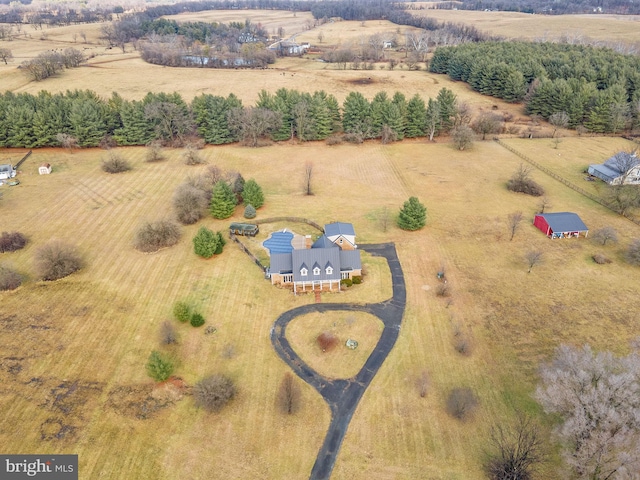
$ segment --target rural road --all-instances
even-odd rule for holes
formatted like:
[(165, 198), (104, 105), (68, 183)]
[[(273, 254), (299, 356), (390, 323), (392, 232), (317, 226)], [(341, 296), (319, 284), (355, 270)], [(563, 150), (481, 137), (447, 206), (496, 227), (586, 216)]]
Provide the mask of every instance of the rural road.
[[(398, 337), (406, 302), (406, 288), (402, 270), (394, 244), (359, 245), (359, 248), (377, 256), (385, 257), (390, 268), (392, 280), (393, 297), (385, 301), (373, 304), (315, 304), (305, 305), (285, 312), (276, 320), (271, 331), (271, 341), (277, 353), (294, 371), (302, 379), (316, 389), (328, 404), (331, 410), (332, 418), (323, 444), (318, 454), (310, 475), (310, 480), (324, 480), (329, 479), (349, 424), (359, 402), (370, 383), (392, 349)], [(313, 312), (325, 312), (327, 311), (359, 311), (369, 313), (379, 318), (385, 324), (379, 340), (363, 367), (355, 377), (348, 379), (329, 379), (319, 374), (303, 362), (290, 345), (286, 337), (286, 326), (298, 316)]]

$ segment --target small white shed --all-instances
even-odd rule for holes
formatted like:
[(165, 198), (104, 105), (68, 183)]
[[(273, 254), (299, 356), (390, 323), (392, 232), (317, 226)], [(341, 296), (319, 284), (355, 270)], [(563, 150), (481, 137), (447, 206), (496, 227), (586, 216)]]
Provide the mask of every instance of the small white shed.
[(52, 168), (50, 164), (49, 163), (45, 163), (40, 166), (38, 171), (40, 175), (50, 174), (52, 170)]

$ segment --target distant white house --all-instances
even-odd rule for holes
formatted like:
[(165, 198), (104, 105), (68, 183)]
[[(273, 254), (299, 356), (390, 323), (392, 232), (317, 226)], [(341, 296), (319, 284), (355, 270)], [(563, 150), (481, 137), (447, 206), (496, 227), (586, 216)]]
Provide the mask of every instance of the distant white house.
[(11, 164), (0, 164), (0, 180), (2, 180), (12, 178), (16, 176), (16, 172), (13, 168)]
[(602, 180), (611, 185), (619, 185), (623, 184), (636, 185), (640, 185), (640, 161), (636, 151), (632, 152), (618, 152), (602, 164), (593, 164), (588, 167), (588, 173)]
[(50, 164), (49, 163), (45, 163), (40, 166), (38, 170), (39, 174), (42, 175), (50, 174), (52, 170), (52, 168)]

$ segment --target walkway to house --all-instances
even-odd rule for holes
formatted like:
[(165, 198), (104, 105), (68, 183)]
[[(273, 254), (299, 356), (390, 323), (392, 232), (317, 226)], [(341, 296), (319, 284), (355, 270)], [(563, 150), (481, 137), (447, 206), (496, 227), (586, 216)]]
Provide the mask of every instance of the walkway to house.
[[(403, 272), (393, 243), (372, 245), (360, 245), (359, 248), (377, 256), (385, 257), (391, 270), (393, 297), (383, 302), (372, 304), (352, 304), (318, 303), (301, 306), (283, 313), (275, 322), (271, 332), (272, 345), (282, 360), (286, 362), (299, 377), (316, 389), (328, 404), (331, 410), (332, 418), (322, 446), (318, 454), (310, 475), (310, 480), (324, 480), (329, 479), (350, 421), (361, 398), (377, 372), (392, 349), (398, 337), (406, 303), (406, 289)], [(306, 364), (293, 349), (286, 338), (286, 329), (289, 323), (297, 317), (312, 312), (339, 311), (341, 310), (366, 312), (376, 316), (383, 322), (384, 328), (378, 342), (362, 368), (355, 377), (348, 379), (330, 379), (319, 374)]]
[(314, 293), (315, 293), (315, 303), (321, 303), (321, 292), (316, 290)]

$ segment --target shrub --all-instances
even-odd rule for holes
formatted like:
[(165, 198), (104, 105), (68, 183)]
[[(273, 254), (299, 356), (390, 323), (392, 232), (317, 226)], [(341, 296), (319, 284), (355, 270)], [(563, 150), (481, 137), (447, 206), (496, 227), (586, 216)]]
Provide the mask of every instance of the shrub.
[(205, 258), (211, 258), (217, 251), (219, 242), (218, 235), (211, 230), (203, 226), (198, 231), (196, 235), (193, 239), (194, 251), (198, 256)]
[(451, 294), (451, 289), (448, 283), (440, 283), (436, 288), (435, 292), (437, 296), (442, 297), (449, 297)]
[(132, 168), (130, 164), (121, 154), (114, 152), (110, 152), (107, 159), (102, 161), (102, 170), (106, 172), (111, 174), (120, 173), (131, 170)]
[(20, 232), (15, 231), (13, 232), (3, 232), (0, 236), (0, 253), (11, 252), (16, 251), (22, 249), (26, 245), (27, 241), (26, 237)]
[(205, 163), (204, 159), (203, 159), (195, 148), (189, 147), (191, 148), (186, 148), (182, 155), (183, 160), (186, 165), (199, 165)]
[(75, 247), (57, 240), (52, 240), (38, 249), (35, 255), (35, 267), (39, 277), (43, 280), (48, 281), (56, 280), (67, 276), (81, 269), (82, 267), (82, 261), (80, 256)]
[(161, 325), (160, 332), (160, 342), (166, 345), (173, 344), (177, 343), (177, 336), (175, 328), (173, 324), (168, 321), (164, 321)]
[(175, 222), (168, 220), (161, 220), (153, 222), (148, 222), (140, 227), (136, 235), (135, 248), (143, 252), (154, 252), (162, 248), (174, 245), (179, 241), (181, 234), (179, 226)]
[(628, 248), (625, 256), (628, 263), (636, 266), (640, 265), (640, 239), (634, 239), (630, 246)]
[(236, 392), (235, 386), (232, 380), (225, 376), (216, 374), (207, 377), (195, 384), (193, 391), (194, 399), (197, 406), (201, 407), (210, 412), (216, 412), (220, 410), (235, 396)]
[(159, 382), (167, 380), (173, 372), (174, 368), (174, 364), (169, 358), (154, 350), (150, 355), (146, 367), (147, 372), (150, 377)]
[(0, 264), (0, 291), (14, 290), (20, 286), (22, 282), (22, 278), (20, 274), (7, 264)]
[(204, 216), (209, 201), (205, 192), (189, 184), (180, 184), (176, 190), (173, 197), (173, 205), (178, 221), (183, 224), (187, 225), (195, 223)]
[(347, 288), (352, 286), (353, 284), (353, 280), (349, 278), (344, 278), (346, 279), (341, 279), (340, 282), (341, 286), (347, 287)]
[(174, 304), (173, 309), (173, 314), (176, 319), (181, 322), (185, 323), (191, 319), (192, 312), (191, 308), (187, 303), (182, 301), (179, 301)]
[(205, 321), (204, 317), (199, 313), (195, 312), (191, 315), (190, 324), (194, 327), (198, 327), (202, 326), (205, 322)]
[(364, 136), (360, 133), (345, 133), (342, 137), (342, 139), (346, 142), (356, 144), (362, 144), (364, 141)]
[(325, 141), (327, 145), (331, 146), (334, 145), (339, 145), (343, 143), (343, 139), (341, 136), (337, 135), (333, 135), (328, 137), (327, 137)]
[(353, 284), (361, 284), (362, 282), (362, 277), (360, 276), (353, 276), (352, 280)]
[(609, 259), (609, 258), (602, 254), (596, 254), (592, 257), (594, 261), (594, 262), (598, 264), (608, 264), (613, 262)]
[(145, 161), (150, 163), (164, 160), (166, 158), (163, 151), (161, 144), (157, 142), (153, 142), (148, 145), (145, 156)]
[(507, 189), (514, 192), (522, 193), (533, 196), (540, 196), (544, 195), (544, 189), (538, 184), (530, 178), (531, 169), (520, 164), (519, 168), (507, 182)]
[(300, 387), (296, 382), (294, 377), (290, 372), (286, 372), (280, 384), (277, 397), (277, 404), (281, 413), (291, 415), (296, 413), (300, 409), (301, 397)]
[(339, 341), (336, 335), (329, 331), (325, 331), (320, 334), (316, 339), (319, 346), (323, 352), (331, 351), (334, 347), (335, 348)]
[(473, 392), (469, 387), (461, 387), (452, 389), (448, 396), (446, 403), (446, 409), (449, 414), (458, 419), (463, 421), (470, 418), (478, 405), (478, 401), (477, 398)]
[(256, 209), (250, 204), (245, 207), (244, 214), (244, 218), (251, 219), (255, 218), (257, 214)]

